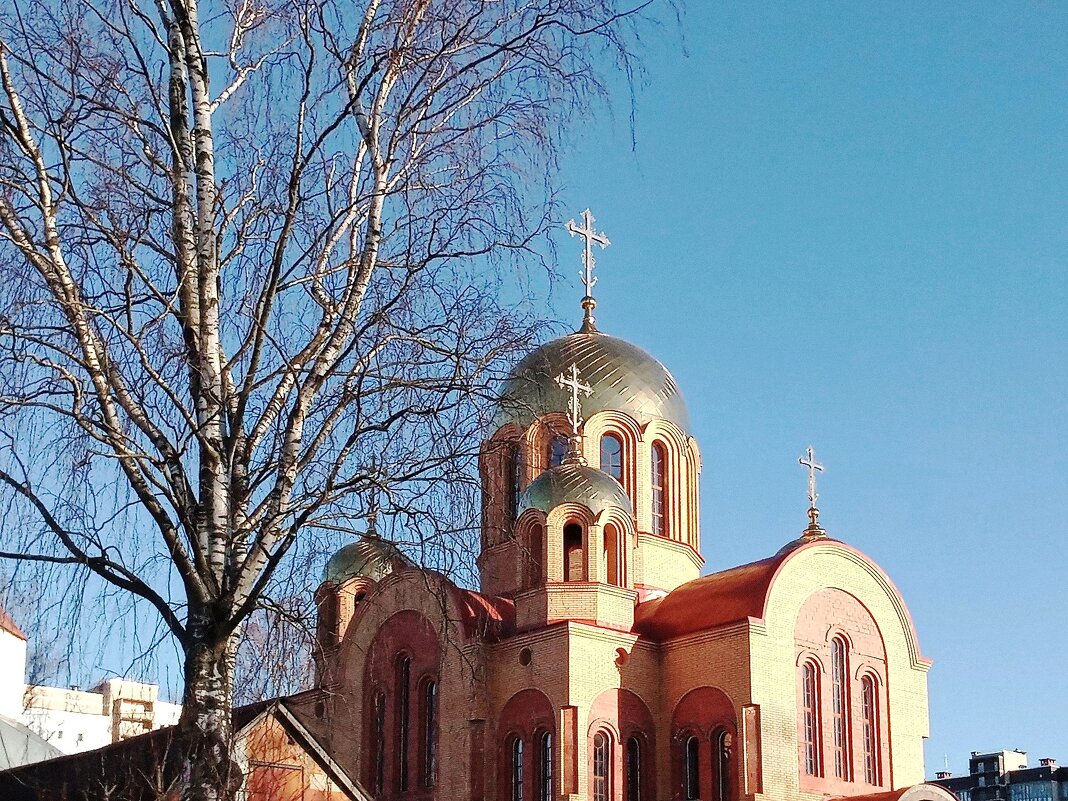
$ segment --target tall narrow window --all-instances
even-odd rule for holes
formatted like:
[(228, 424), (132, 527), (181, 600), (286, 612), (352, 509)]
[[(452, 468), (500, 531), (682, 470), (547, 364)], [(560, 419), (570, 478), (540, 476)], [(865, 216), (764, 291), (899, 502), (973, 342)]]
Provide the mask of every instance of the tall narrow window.
[(553, 758), (552, 735), (550, 731), (542, 731), (535, 735), (535, 742), (537, 746), (537, 775), (535, 780), (536, 792), (536, 801), (553, 801)]
[(508, 465), (509, 489), (508, 495), (509, 509), (508, 520), (515, 521), (521, 490), (522, 465), (520, 453), (520, 447), (518, 442), (511, 442), (508, 447)]
[(602, 731), (595, 734), (593, 742), (593, 793), (594, 801), (609, 801), (611, 792), (609, 774), (611, 763), (610, 742), (606, 733)]
[(667, 519), (666, 466), (667, 458), (665, 448), (661, 443), (657, 442), (652, 445), (651, 462), (652, 505), (652, 533), (662, 536), (668, 536)]
[(835, 637), (831, 644), (831, 668), (834, 768), (836, 777), (848, 781), (852, 781), (849, 741), (849, 701), (847, 645), (843, 637)]
[(714, 734), (713, 739), (715, 778), (715, 801), (729, 801), (730, 797), (731, 773), (731, 758), (732, 736), (728, 731), (722, 729)]
[(523, 801), (523, 740), (517, 736), (513, 739), (511, 751), (511, 801)]
[(818, 666), (812, 661), (806, 661), (802, 667), (802, 697), (804, 770), (808, 776), (822, 776), (822, 756), (819, 685)]
[(574, 523), (570, 523), (564, 526), (563, 534), (564, 542), (565, 572), (564, 581), (581, 581), (585, 580), (583, 545), (583, 534), (581, 525)]
[(600, 469), (622, 483), (622, 441), (616, 436), (609, 433), (601, 437), (600, 450)]
[(871, 785), (881, 785), (880, 727), (877, 688), (876, 682), (872, 676), (868, 675), (863, 678), (861, 683), (862, 703), (864, 761), (865, 782)]
[(436, 763), (437, 719), (437, 690), (435, 681), (428, 681), (424, 684), (422, 696), (423, 707), (422, 724), (422, 782), (424, 787), (432, 787), (434, 783)]
[(397, 741), (396, 745), (397, 763), (397, 783), (399, 791), (406, 791), (409, 786), (409, 742), (410, 720), (410, 675), (411, 661), (409, 657), (403, 656), (398, 660), (397, 679)]
[(527, 568), (525, 586), (530, 587), (540, 584), (543, 579), (543, 530), (541, 525), (531, 525), (528, 544), (529, 552), (527, 556)]
[(562, 462), (567, 453), (568, 447), (568, 441), (566, 437), (562, 435), (554, 435), (550, 441), (548, 453), (548, 466), (551, 468), (559, 466)]
[(626, 743), (625, 766), (625, 792), (624, 801), (641, 801), (642, 797), (641, 789), (642, 781), (642, 744), (640, 738), (635, 735), (628, 738)]
[(624, 586), (624, 573), (622, 561), (623, 550), (619, 530), (613, 525), (605, 525), (604, 530), (604, 559), (607, 583), (616, 586)]
[(699, 757), (700, 745), (697, 736), (691, 736), (686, 740), (684, 754), (684, 772), (685, 798), (689, 801), (697, 800), (700, 795), (700, 778)]
[(383, 693), (379, 692), (374, 695), (373, 704), (373, 730), (372, 734), (373, 762), (373, 786), (375, 796), (381, 795), (384, 789), (385, 761), (386, 754), (385, 735), (386, 700)]

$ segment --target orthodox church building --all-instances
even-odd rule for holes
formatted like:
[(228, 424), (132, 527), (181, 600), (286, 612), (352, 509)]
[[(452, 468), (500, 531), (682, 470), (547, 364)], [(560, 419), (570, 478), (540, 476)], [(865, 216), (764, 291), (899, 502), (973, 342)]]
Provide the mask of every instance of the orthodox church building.
[[(577, 331), (535, 348), (510, 372), (481, 451), (483, 511), (479, 591), (459, 587), (442, 574), (418, 567), (372, 529), (331, 557), (315, 597), (319, 614), (315, 688), (235, 711), (235, 755), (245, 771), (244, 797), (252, 801), (807, 801), (847, 797), (884, 801), (956, 801), (947, 790), (923, 783), (923, 740), (928, 734), (927, 668), (904, 600), (880, 566), (848, 544), (828, 536), (820, 525), (815, 480), (820, 467), (810, 449), (800, 463), (809, 469), (809, 523), (798, 536), (784, 533), (782, 548), (750, 563), (702, 576), (700, 485), (702, 458), (679, 387), (664, 365), (637, 346), (596, 329), (592, 245), (607, 245), (588, 212), (568, 229), (585, 238), (585, 318)], [(165, 758), (169, 728), (95, 751), (0, 775), (0, 796), (55, 801), (92, 798), (86, 776), (118, 776), (127, 786), (131, 766), (158, 763), (174, 798), (182, 776)], [(137, 790), (130, 798), (161, 797)]]
[(703, 462), (680, 389), (666, 367), (640, 348), (596, 329), (593, 313), (592, 244), (607, 245), (588, 214), (570, 230), (585, 238), (585, 319), (577, 331), (536, 348), (516, 366), (507, 381), (480, 456), (484, 511), (479, 591), (460, 588), (443, 575), (414, 566), (372, 531), (333, 556), (319, 590), (318, 715), (323, 742), (370, 796), (379, 799), (470, 799), (474, 801), (668, 801), (814, 801), (823, 797), (872, 796), (885, 800), (951, 799), (942, 789), (923, 784), (923, 740), (928, 734), (927, 670), (906, 603), (883, 570), (857, 549), (824, 533), (818, 518), (813, 453), (801, 462), (810, 470), (810, 523), (799, 536), (784, 534), (782, 549), (747, 564), (702, 576), (699, 480)]

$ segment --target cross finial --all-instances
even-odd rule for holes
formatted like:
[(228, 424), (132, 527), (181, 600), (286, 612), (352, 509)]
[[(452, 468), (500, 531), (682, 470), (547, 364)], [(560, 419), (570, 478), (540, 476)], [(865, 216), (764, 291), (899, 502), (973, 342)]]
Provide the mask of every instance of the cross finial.
[(825, 533), (819, 524), (819, 511), (816, 505), (819, 496), (816, 487), (816, 472), (824, 472), (824, 466), (816, 461), (813, 448), (809, 446), (806, 451), (806, 455), (799, 458), (799, 464), (808, 469), (808, 494), (810, 505), (808, 513), (810, 523), (805, 532), (804, 536), (824, 536)]
[(581, 381), (576, 363), (572, 363), (568, 369), (554, 379), (560, 388), (570, 390), (570, 396), (568, 402), (568, 418), (573, 432), (569, 440), (569, 451), (564, 461), (584, 463), (581, 453), (581, 439), (579, 433), (579, 429), (583, 421), (579, 399), (580, 393), (587, 398), (591, 395), (592, 389), (589, 385)]
[(603, 249), (611, 244), (607, 237), (604, 233), (597, 233), (594, 227), (595, 219), (588, 208), (582, 212), (583, 226), (577, 225), (574, 219), (569, 220), (566, 227), (572, 236), (579, 235), (583, 237), (584, 241), (583, 263), (584, 269), (580, 272), (585, 288), (585, 295), (582, 301), (582, 306), (584, 310), (583, 332), (595, 331), (593, 312), (596, 302), (593, 296), (593, 288), (597, 280), (593, 273), (595, 266), (595, 261), (593, 253), (593, 244), (598, 244)]
[(367, 534), (373, 537), (377, 535), (378, 504), (379, 482), (379, 472), (376, 458), (372, 456), (371, 460), (370, 469), (372, 484), (370, 490), (368, 504), (368, 511), (366, 516), (368, 529)]

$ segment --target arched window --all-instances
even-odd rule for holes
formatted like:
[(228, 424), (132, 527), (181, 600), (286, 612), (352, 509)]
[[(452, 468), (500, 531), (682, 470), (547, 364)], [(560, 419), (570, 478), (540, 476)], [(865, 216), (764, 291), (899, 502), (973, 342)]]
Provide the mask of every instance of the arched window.
[(848, 669), (848, 647), (844, 637), (835, 637), (831, 644), (831, 688), (832, 698), (833, 748), (835, 777), (848, 781), (852, 780), (850, 745), (849, 740), (850, 735)]
[(652, 447), (651, 456), (652, 512), (652, 533), (661, 536), (665, 536), (669, 534), (667, 522), (667, 457), (666, 450), (662, 443), (654, 442)]
[(437, 719), (437, 691), (436, 682), (431, 680), (424, 683), (422, 694), (422, 753), (421, 757), (422, 773), (422, 783), (424, 787), (432, 787), (434, 783), (436, 763)]
[(535, 779), (535, 801), (553, 801), (553, 755), (552, 736), (551, 732), (543, 730), (535, 734), (535, 742), (537, 750), (537, 761), (536, 765), (537, 773)]
[(509, 442), (507, 455), (508, 459), (507, 465), (509, 485), (508, 494), (509, 511), (508, 516), (509, 521), (515, 521), (521, 491), (522, 465), (519, 442)]
[(608, 434), (601, 437), (600, 446), (600, 469), (622, 483), (623, 479), (622, 464), (622, 454), (623, 448), (621, 440), (616, 435)]
[(685, 741), (684, 756), (684, 779), (685, 799), (692, 801), (700, 798), (700, 774), (699, 761), (700, 744), (697, 736), (691, 736)]
[(620, 533), (617, 527), (613, 525), (605, 525), (604, 530), (604, 559), (607, 583), (616, 586), (624, 586), (625, 580), (625, 573), (623, 561), (623, 550)]
[(529, 531), (526, 579), (525, 586), (530, 587), (540, 584), (543, 579), (543, 551), (544, 547), (543, 540), (544, 534), (542, 526), (535, 524), (530, 527)]
[(564, 526), (563, 533), (563, 539), (565, 567), (564, 581), (585, 581), (585, 570), (583, 548), (583, 533), (582, 526), (577, 523), (569, 523)]
[(595, 734), (593, 741), (593, 795), (594, 801), (608, 801), (611, 797), (610, 779), (611, 759), (611, 747), (608, 735), (604, 731), (600, 731)]
[(381, 692), (376, 692), (373, 698), (372, 749), (372, 762), (373, 768), (372, 783), (375, 795), (381, 795), (384, 789), (385, 760), (386, 752), (385, 735), (386, 701), (385, 694)]
[(802, 664), (802, 710), (804, 770), (808, 776), (822, 776), (822, 756), (820, 704), (819, 669), (815, 661), (809, 660)]
[(881, 765), (880, 728), (877, 686), (875, 679), (870, 675), (866, 675), (861, 680), (864, 763), (865, 782), (871, 785), (881, 785)]
[(732, 735), (725, 729), (720, 729), (713, 736), (713, 750), (715, 789), (715, 801), (729, 801), (731, 797), (731, 761)]
[(523, 801), (523, 742), (521, 738), (517, 736), (512, 740), (511, 751), (511, 801)]
[(410, 677), (411, 661), (408, 656), (402, 655), (399, 659), (397, 665), (397, 720), (396, 743), (397, 765), (397, 783), (399, 791), (406, 791), (409, 786), (409, 772), (408, 768), (409, 756), (410, 708)]
[(624, 801), (642, 801), (642, 783), (643, 779), (642, 772), (642, 745), (641, 740), (637, 735), (633, 735), (626, 740), (624, 784), (625, 788)]
[(568, 442), (567, 437), (560, 435), (554, 435), (550, 441), (548, 450), (547, 459), (548, 466), (551, 468), (559, 466), (563, 462), (568, 450)]

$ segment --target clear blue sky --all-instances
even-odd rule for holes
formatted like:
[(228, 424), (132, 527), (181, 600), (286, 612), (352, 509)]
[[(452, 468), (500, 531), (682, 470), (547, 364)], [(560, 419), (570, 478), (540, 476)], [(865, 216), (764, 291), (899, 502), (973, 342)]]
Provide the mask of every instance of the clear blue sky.
[[(625, 96), (580, 137), (564, 164), (563, 198), (576, 215), (589, 204), (614, 245), (598, 257), (600, 327), (641, 344), (667, 364), (685, 391), (703, 454), (703, 548), (711, 570), (767, 556), (799, 533), (806, 521), (805, 476), (796, 459), (810, 442), (827, 465), (820, 501), (825, 528), (883, 564), (910, 604), (925, 654), (933, 659), (928, 775), (942, 767), (944, 753), (959, 774), (971, 749), (1015, 748), (1068, 761), (1068, 559), (1068, 92), (1068, 6), (1059, 4), (947, 3), (725, 4), (692, 0), (685, 18), (685, 56), (670, 38), (654, 39), (648, 85), (639, 90), (633, 150)], [(561, 234), (558, 248), (569, 283), (556, 288), (555, 309), (576, 322), (578, 244)]]

